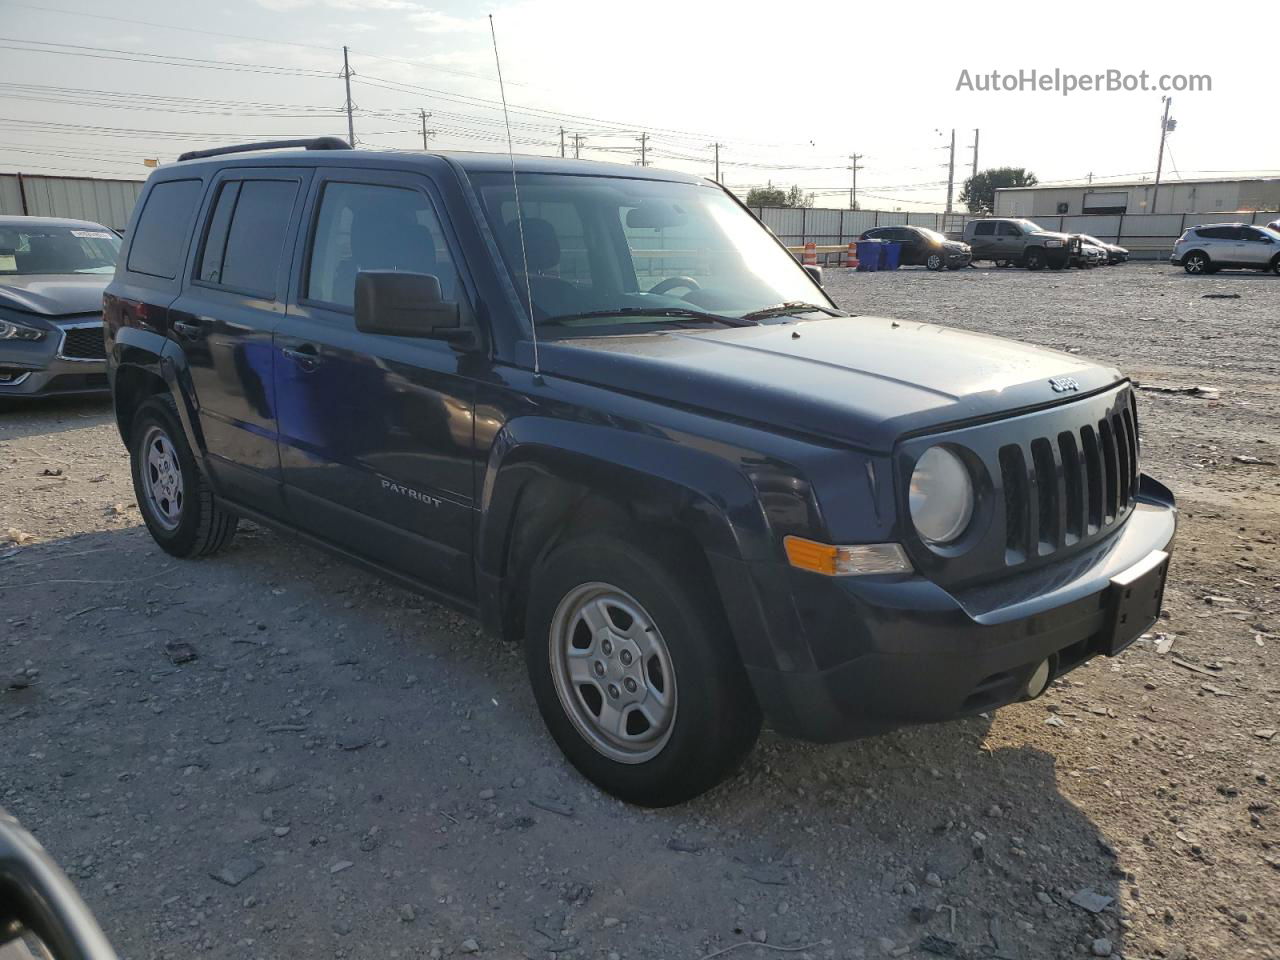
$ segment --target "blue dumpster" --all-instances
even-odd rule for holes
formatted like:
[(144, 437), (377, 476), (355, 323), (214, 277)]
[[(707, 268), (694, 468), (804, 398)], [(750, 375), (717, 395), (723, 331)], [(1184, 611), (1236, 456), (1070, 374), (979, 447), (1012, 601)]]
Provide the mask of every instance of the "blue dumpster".
[(895, 241), (884, 241), (882, 244), (880, 270), (898, 270), (900, 263), (900, 259), (902, 247), (902, 243)]
[(857, 244), (857, 254), (859, 262), (858, 272), (877, 271), (880, 267), (881, 253), (883, 245), (881, 241), (875, 240), (859, 240)]

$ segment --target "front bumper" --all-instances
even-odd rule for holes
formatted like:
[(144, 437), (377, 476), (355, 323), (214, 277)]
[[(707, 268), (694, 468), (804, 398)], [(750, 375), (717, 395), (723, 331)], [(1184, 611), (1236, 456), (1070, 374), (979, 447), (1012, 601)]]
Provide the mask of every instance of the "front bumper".
[[(1111, 654), (1148, 627), (1155, 615), (1147, 611), (1117, 627), (1113, 581), (1151, 561), (1154, 551), (1168, 551), (1176, 529), (1176, 511), (1169, 491), (1145, 476), (1134, 511), (1115, 535), (1059, 563), (977, 587), (950, 592), (921, 577), (829, 578), (774, 566), (773, 576), (787, 576), (809, 663), (792, 658), (791, 668), (746, 664), (759, 702), (776, 729), (785, 734), (822, 742), (843, 740), (905, 726), (976, 714), (1019, 700), (1038, 665), (1049, 659), (1052, 676), (1060, 676), (1099, 654)], [(759, 586), (761, 570), (746, 571)]]
[[(70, 335), (102, 329), (100, 321), (78, 321), (53, 324), (46, 337), (36, 341), (5, 341), (0, 344), (0, 399), (7, 397), (34, 397), (103, 394), (108, 392), (105, 358), (73, 356), (76, 351), (68, 346)], [(78, 348), (84, 343), (77, 338)]]

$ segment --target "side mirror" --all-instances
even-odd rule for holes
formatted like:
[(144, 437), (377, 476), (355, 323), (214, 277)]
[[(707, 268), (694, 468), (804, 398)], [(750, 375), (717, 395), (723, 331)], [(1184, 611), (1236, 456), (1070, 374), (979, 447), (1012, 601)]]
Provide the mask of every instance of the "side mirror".
[(87, 907), (65, 875), (35, 838), (18, 824), (16, 820), (0, 809), (0, 955), (9, 956), (7, 947), (16, 940), (19, 945), (15, 956), (32, 956), (22, 946), (24, 939), (32, 939), (45, 950), (35, 956), (50, 956), (58, 960), (116, 960), (116, 955)]
[(803, 264), (803, 268), (818, 286), (823, 286), (823, 275), (821, 266), (813, 264)]
[(474, 332), (462, 326), (459, 302), (443, 300), (439, 279), (436, 275), (391, 271), (360, 271), (356, 276), (355, 299), (356, 328), (362, 332), (387, 335), (439, 339), (458, 344), (469, 345), (475, 342)]

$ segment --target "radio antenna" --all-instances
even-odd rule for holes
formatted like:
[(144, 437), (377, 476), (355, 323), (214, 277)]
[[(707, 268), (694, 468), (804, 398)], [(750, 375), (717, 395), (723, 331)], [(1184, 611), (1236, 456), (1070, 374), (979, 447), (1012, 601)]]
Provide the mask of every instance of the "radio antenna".
[(512, 136), (502, 75), (493, 15), (488, 14), (504, 116), (513, 185), (516, 221), (518, 229), (526, 293), (532, 337), (534, 373), (534, 380), (539, 384), (542, 380), (540, 369), (538, 343), (534, 305), (532, 299), (526, 243), (521, 206), (520, 202)]

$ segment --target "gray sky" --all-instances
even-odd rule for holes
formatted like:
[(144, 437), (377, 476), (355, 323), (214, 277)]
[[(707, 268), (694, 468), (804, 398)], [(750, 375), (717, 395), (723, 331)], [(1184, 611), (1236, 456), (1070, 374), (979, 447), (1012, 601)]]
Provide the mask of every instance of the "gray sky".
[(956, 191), (970, 167), (973, 127), (981, 128), (979, 166), (1026, 165), (1044, 181), (1150, 175), (1156, 165), (1161, 92), (957, 92), (961, 71), (1102, 73), (1209, 74), (1210, 92), (1175, 92), (1165, 174), (1169, 178), (1280, 170), (1280, 130), (1265, 112), (1274, 88), (1275, 62), (1248, 38), (1278, 35), (1280, 3), (1243, 2), (1205, 20), (1203, 3), (1100, 7), (1045, 5), (1043, 16), (1021, 6), (1017, 14), (953, 3), (731, 3), (538, 0), (487, 7), (449, 0), (228, 0), (217, 5), (179, 0), (129, 0), (110, 5), (84, 0), (0, 1), (0, 170), (143, 177), (145, 156), (171, 161), (181, 150), (244, 139), (346, 133), (340, 47), (350, 45), (357, 137), (368, 147), (421, 148), (419, 109), (430, 111), (431, 148), (506, 149), (486, 13), (495, 15), (518, 152), (559, 153), (559, 129), (584, 136), (583, 157), (638, 162), (640, 132), (648, 133), (651, 164), (712, 175), (712, 143), (721, 142), (722, 179), (735, 188), (771, 181), (818, 191), (817, 206), (848, 205), (848, 153), (862, 153), (858, 200), (864, 208), (942, 210), (950, 129), (956, 127)]

